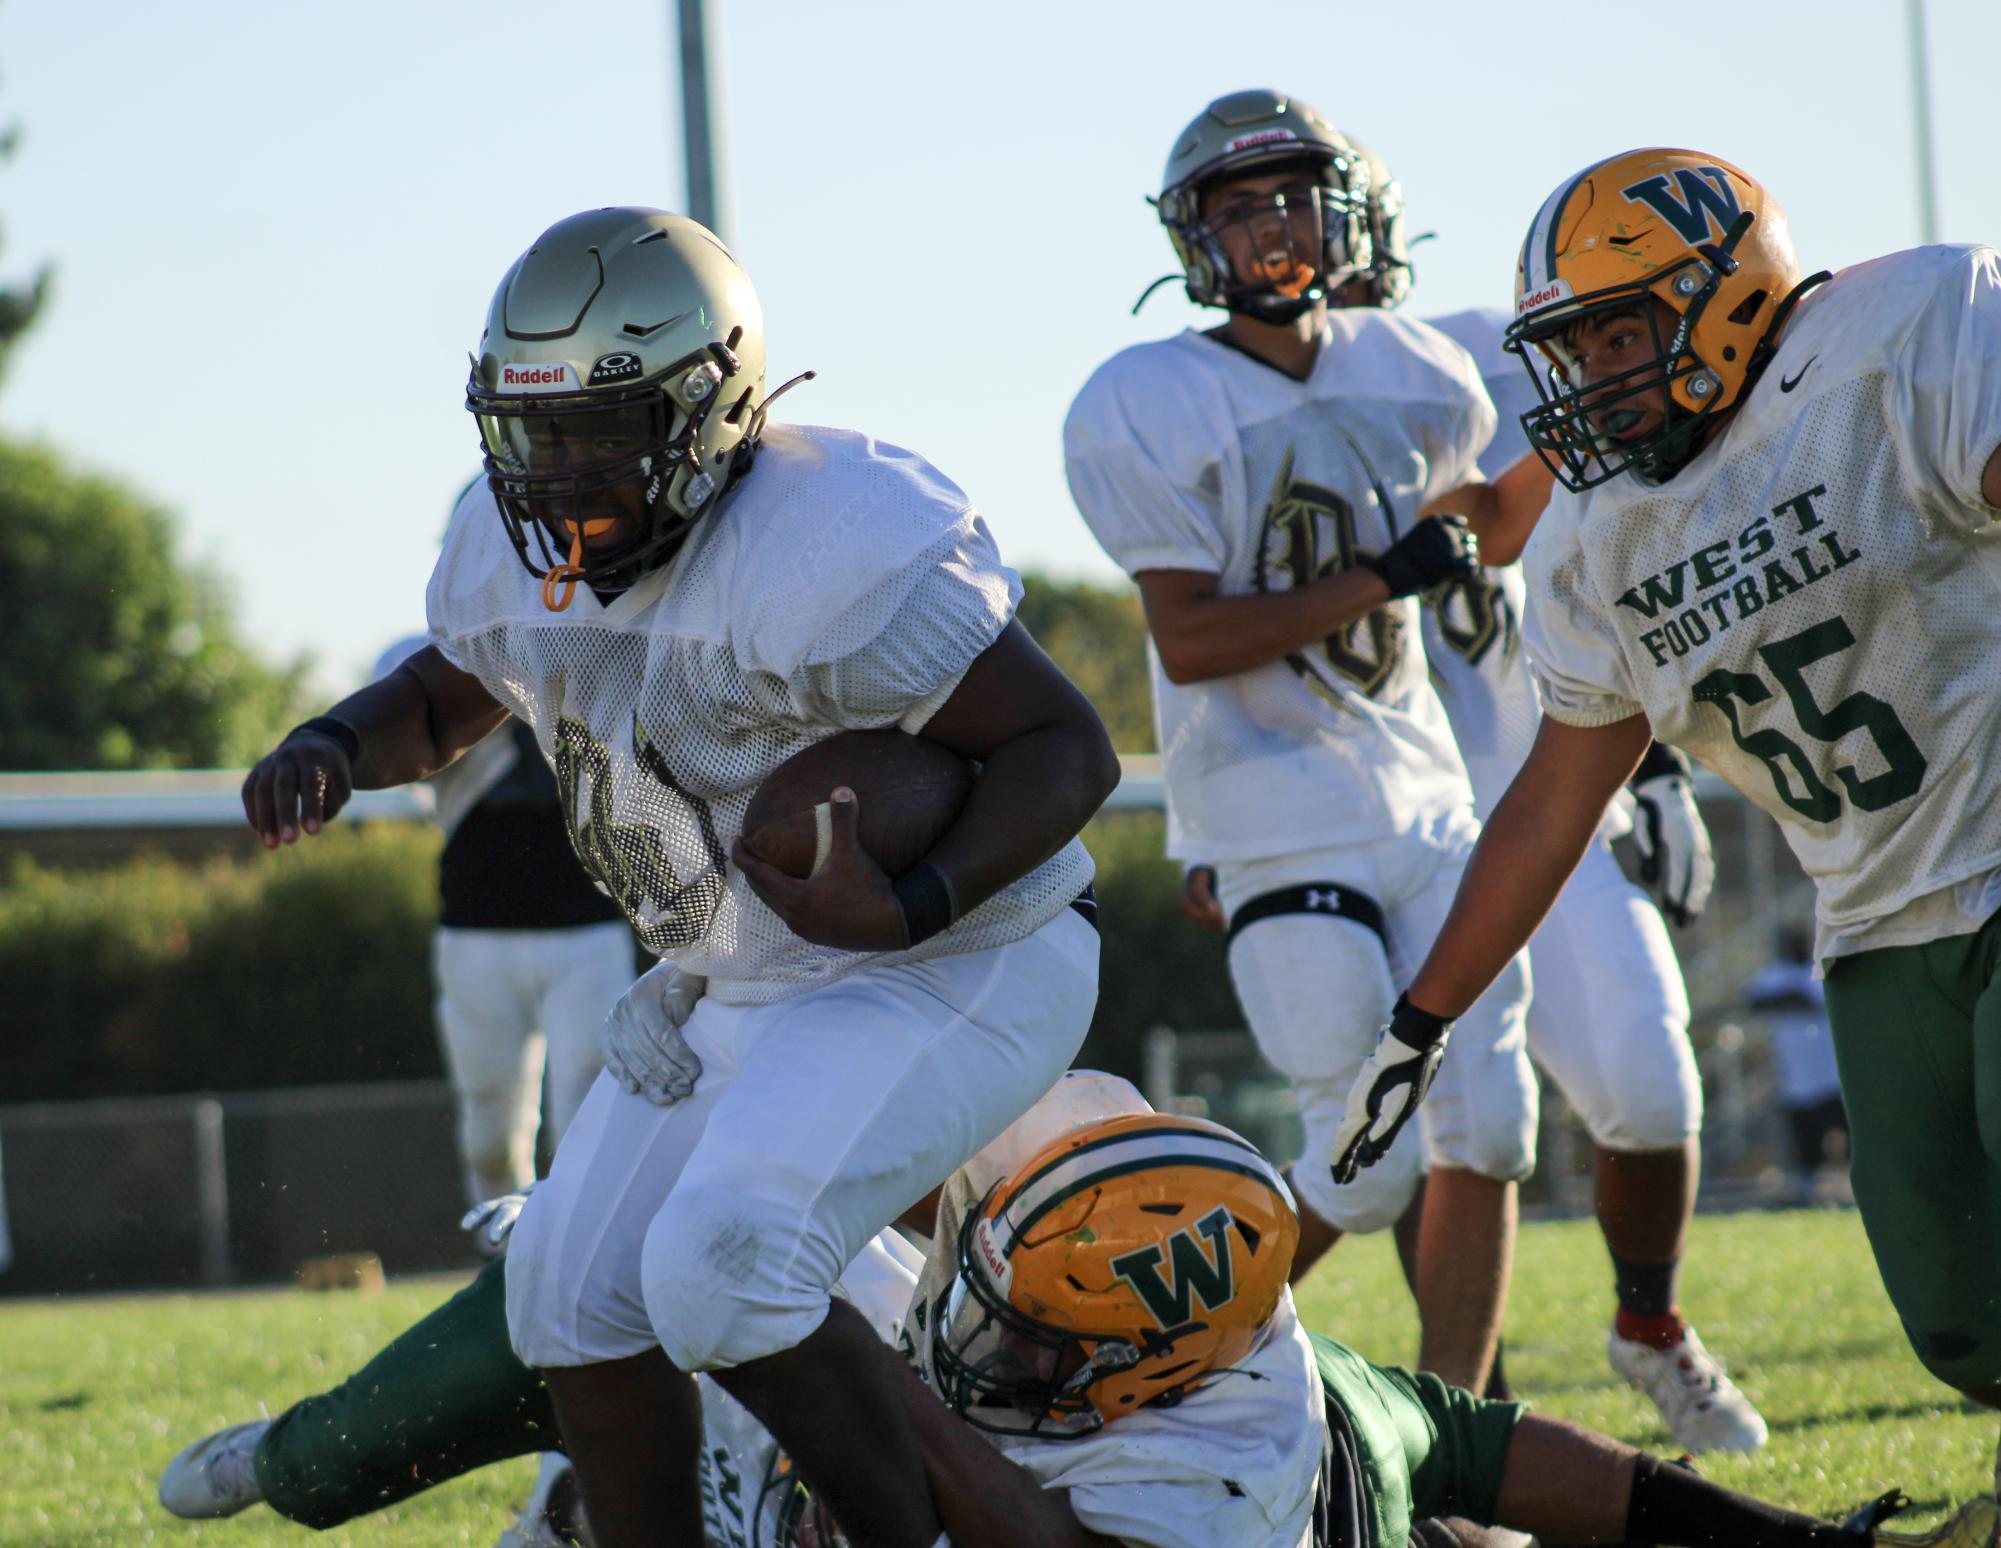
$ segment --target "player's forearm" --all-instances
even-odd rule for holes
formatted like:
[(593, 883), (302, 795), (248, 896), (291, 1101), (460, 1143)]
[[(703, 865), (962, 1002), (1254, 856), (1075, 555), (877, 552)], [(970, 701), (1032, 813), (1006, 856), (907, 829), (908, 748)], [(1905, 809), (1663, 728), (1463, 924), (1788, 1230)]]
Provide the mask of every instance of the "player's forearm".
[(1412, 1005), (1448, 1020), (1464, 1013), (1530, 939), (1593, 840), (1607, 804), (1633, 768), (1651, 736), (1644, 716), (1607, 726), (1582, 730), (1545, 719), (1533, 751), (1488, 821), (1461, 883), (1447, 919), (1407, 992)]
[(1078, 833), (1116, 787), (1120, 776), (1118, 759), (1102, 726), (1093, 713), (1089, 720), (1067, 718), (1024, 732), (989, 752), (958, 819), (925, 859), (950, 879), (957, 915), (963, 915), (1056, 853)]
[(1390, 601), (1390, 589), (1373, 570), (1352, 568), (1299, 587), (1277, 592), (1190, 597), (1169, 608), (1157, 608), (1149, 597), (1148, 621), (1165, 674), (1175, 683), (1190, 683), (1239, 673), (1274, 662), (1324, 639)]
[(1522, 554), (1551, 495), (1555, 478), (1540, 458), (1531, 452), (1520, 458), (1491, 483), (1478, 482), (1450, 492), (1425, 507), (1424, 515), (1447, 513), (1464, 516), (1479, 542), (1482, 562), (1497, 566), (1514, 562)]
[(471, 676), (448, 666), (433, 650), (424, 652), (339, 702), (327, 714), (353, 728), (360, 748), (353, 760), (354, 786), (361, 789), (388, 788), (422, 779), (444, 767), (503, 720), (506, 713)]
[(1112, 1540), (1087, 1530), (1076, 1520), (1065, 1491), (1044, 1489), (1032, 1474), (1000, 1453), (941, 1402), (913, 1372), (898, 1359), (900, 1387), (936, 1507), (953, 1548), (1117, 1548)]

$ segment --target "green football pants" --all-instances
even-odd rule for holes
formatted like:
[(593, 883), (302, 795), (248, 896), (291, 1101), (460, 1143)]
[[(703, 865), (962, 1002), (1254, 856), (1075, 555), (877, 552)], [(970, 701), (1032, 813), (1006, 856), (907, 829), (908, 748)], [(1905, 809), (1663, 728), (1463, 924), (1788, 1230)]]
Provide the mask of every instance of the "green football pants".
[(256, 1474), (271, 1508), (296, 1522), (321, 1530), (380, 1509), (472, 1469), (512, 1457), (560, 1447), (553, 1408), (540, 1376), (514, 1357), (506, 1323), (503, 1257), (490, 1262), (468, 1286), (386, 1346), (358, 1372), (332, 1390), (298, 1402), (275, 1419), (254, 1453)]
[(1309, 1334), (1327, 1403), (1342, 1410), (1355, 1441), (1362, 1493), (1361, 1512), (1366, 1548), (1405, 1548), (1412, 1522), (1434, 1516), (1458, 1516), (1489, 1525), (1515, 1429), (1528, 1409), (1524, 1403), (1483, 1400), (1432, 1375), (1376, 1366), (1329, 1337)]
[(2001, 1407), (2001, 973), (2001, 914), (1978, 931), (1915, 946), (1883, 948), (1835, 960), (1826, 976), (1827, 1006), (1849, 1125), (1853, 1190), (1885, 1286), (1919, 1360), (1939, 1379), (1981, 1400)]

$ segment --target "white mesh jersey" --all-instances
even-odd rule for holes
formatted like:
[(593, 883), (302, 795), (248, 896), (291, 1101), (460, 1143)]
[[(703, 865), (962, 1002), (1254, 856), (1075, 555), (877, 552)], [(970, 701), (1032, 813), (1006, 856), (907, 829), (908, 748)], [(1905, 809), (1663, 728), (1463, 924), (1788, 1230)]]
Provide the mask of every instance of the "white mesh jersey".
[[(1198, 331), (1127, 349), (1102, 366), (1079, 393), (1065, 425), (1066, 468), (1074, 500), (1102, 546), (1130, 574), (1163, 569), (1216, 573), (1223, 594), (1274, 592), (1307, 584), (1382, 551), (1411, 528), (1426, 502), (1477, 476), (1476, 456), (1493, 430), (1494, 414), (1466, 353), (1423, 323), (1370, 310), (1334, 312), (1313, 370), (1302, 383)], [(1170, 855), (1207, 861), (1251, 859), (1403, 832), (1426, 813), (1469, 800), (1464, 771), (1424, 665), (1413, 598), (1389, 604), (1288, 658), (1223, 678), (1175, 685), (1149, 645), (1157, 727), (1167, 783)]]
[(1091, 878), (1091, 859), (1076, 840), (937, 936), (904, 953), (856, 953), (815, 946), (792, 934), (726, 861), (753, 791), (789, 755), (845, 729), (921, 728), (1011, 619), (1020, 596), (1020, 579), (1002, 563), (986, 524), (958, 488), (919, 456), (851, 431), (772, 425), (752, 471), (694, 530), (679, 556), (606, 604), (580, 586), (566, 612), (550, 613), (507, 537), (490, 492), (476, 485), (459, 504), (427, 596), (433, 641), (533, 731), (556, 772), (577, 853), (653, 952), (710, 979), (710, 993), (729, 1003), (770, 1003), (862, 968), (984, 949), (1025, 937), (1067, 905)]
[(1774, 358), (1733, 420), (1675, 479), (1655, 486), (1625, 475), (1578, 496), (1559, 490), (1529, 547), (1529, 638), (1547, 714), (1587, 727), (1645, 712), (1659, 738), (1683, 747), (1777, 819), (1817, 889), (1821, 957), (1970, 930), (1982, 921), (1953, 903), (2001, 867), (2001, 513), (1981, 500), (1980, 473), (2001, 440), (2001, 266), (1993, 249), (1929, 246), (1851, 267), (1803, 301)]
[[(1541, 715), (1520, 634), (1527, 587), (1518, 564), (1485, 567), (1480, 574), (1427, 592), (1423, 616), (1425, 650), (1437, 688), (1471, 780), (1478, 815), (1485, 821), (1528, 755)], [(1482, 474), (1494, 479), (1529, 449), (1520, 417), (1541, 401), (1520, 359), (1501, 348), (1508, 315), (1497, 309), (1474, 309), (1429, 320), (1432, 326), (1453, 339), (1473, 357), (1498, 417), (1497, 431), (1479, 460)]]

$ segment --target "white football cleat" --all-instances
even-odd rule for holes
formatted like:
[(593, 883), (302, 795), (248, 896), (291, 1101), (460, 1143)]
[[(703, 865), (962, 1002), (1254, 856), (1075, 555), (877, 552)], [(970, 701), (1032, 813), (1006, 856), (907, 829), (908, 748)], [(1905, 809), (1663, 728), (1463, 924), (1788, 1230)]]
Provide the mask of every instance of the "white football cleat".
[(1608, 1339), (1608, 1358), (1613, 1369), (1652, 1399), (1677, 1444), (1689, 1452), (1750, 1452), (1766, 1444), (1769, 1428), (1752, 1403), (1728, 1377), (1722, 1364), (1707, 1351), (1691, 1326), (1678, 1344), (1664, 1350), (1621, 1337), (1614, 1328)]
[(231, 1516), (264, 1498), (254, 1472), (254, 1450), (272, 1421), (265, 1419), (231, 1426), (192, 1443), (174, 1457), (162, 1473), (157, 1493), (161, 1505), (179, 1518), (210, 1519)]

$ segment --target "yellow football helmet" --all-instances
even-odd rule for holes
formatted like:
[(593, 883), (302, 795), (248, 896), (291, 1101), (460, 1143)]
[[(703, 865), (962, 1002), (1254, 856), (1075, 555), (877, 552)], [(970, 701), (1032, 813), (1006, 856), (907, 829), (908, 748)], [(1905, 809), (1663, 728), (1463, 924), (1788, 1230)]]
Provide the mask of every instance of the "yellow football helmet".
[[(1522, 419), (1530, 440), (1567, 486), (1581, 491), (1629, 469), (1651, 480), (1671, 477), (1699, 448), (1705, 429), (1741, 401), (1772, 352), (1779, 331), (1800, 297), (1826, 274), (1802, 282), (1784, 212), (1762, 184), (1725, 160), (1689, 150), (1652, 148), (1606, 158), (1564, 181), (1543, 204), (1530, 228), (1518, 261), (1515, 320), (1507, 332), (1507, 348), (1522, 355), (1544, 401)], [(1595, 384), (1575, 380), (1564, 348), (1565, 333), (1583, 318), (1638, 310), (1654, 329), (1653, 359)], [(1608, 432), (1639, 397), (1666, 388), (1668, 407), (1660, 430), (1637, 441), (1618, 441)], [(1666, 324), (1648, 298), (1659, 301), (1672, 321)]]
[(933, 1330), (932, 1366), (941, 1394), (969, 1421), (986, 1430), (1075, 1439), (1147, 1404), (1178, 1401), (1248, 1355), (1258, 1343), (1285, 1289), (1298, 1238), (1297, 1210), (1279, 1172), (1248, 1142), (1219, 1125), (1193, 1118), (1146, 1112), (1074, 1128), (1033, 1156), (968, 1215), (958, 1246), (959, 1272)]

